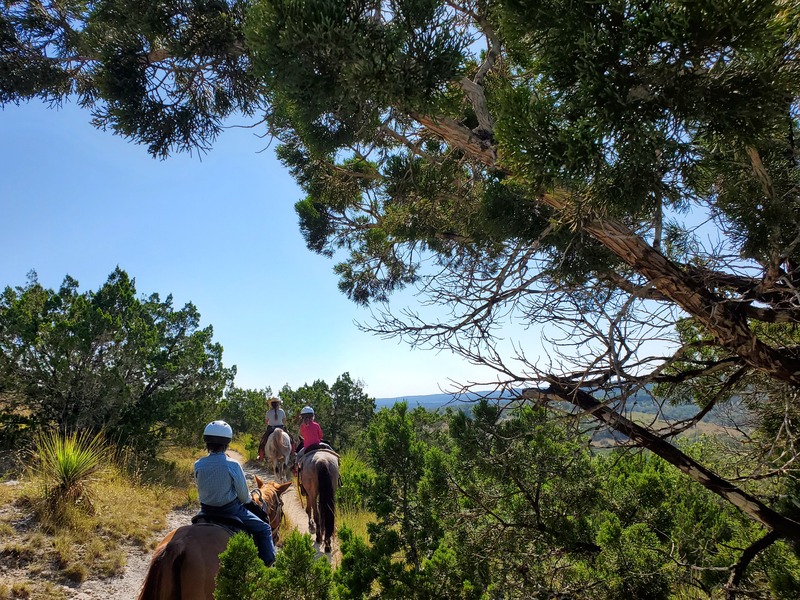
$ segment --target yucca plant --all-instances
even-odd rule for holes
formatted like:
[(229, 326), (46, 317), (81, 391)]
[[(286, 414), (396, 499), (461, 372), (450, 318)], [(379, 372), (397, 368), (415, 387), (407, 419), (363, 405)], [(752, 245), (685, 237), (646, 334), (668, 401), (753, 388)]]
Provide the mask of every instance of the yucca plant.
[(44, 499), (47, 505), (58, 514), (71, 507), (83, 506), (91, 511), (93, 504), (89, 484), (91, 476), (102, 466), (102, 461), (107, 449), (101, 434), (93, 435), (85, 432), (81, 433), (75, 432), (68, 434), (56, 431), (38, 435), (36, 442), (36, 467), (44, 488)]

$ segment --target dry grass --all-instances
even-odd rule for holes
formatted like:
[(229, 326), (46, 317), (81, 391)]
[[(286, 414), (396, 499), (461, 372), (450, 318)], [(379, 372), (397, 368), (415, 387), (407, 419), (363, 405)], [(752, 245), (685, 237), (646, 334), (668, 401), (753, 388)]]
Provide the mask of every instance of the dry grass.
[(41, 495), (42, 483), (34, 472), (27, 474), (15, 485), (0, 485), (0, 530), (0, 561), (13, 570), (13, 579), (6, 580), (0, 575), (0, 600), (23, 598), (34, 600), (65, 598), (60, 585), (119, 575), (124, 569), (128, 543), (151, 549), (158, 540), (156, 535), (166, 527), (166, 516), (172, 509), (196, 503), (191, 466), (198, 456), (196, 451), (172, 448), (158, 461), (128, 461), (117, 458), (92, 474), (91, 483), (93, 500), (91, 510), (75, 506), (61, 513), (57, 520), (47, 518), (47, 500)]
[(18, 484), (14, 485), (13, 486), (11, 482), (8, 481), (0, 483), (0, 506), (5, 506), (12, 502), (17, 495), (18, 497)]
[(38, 582), (32, 581), (27, 580), (5, 582), (0, 581), (0, 600), (66, 600), (68, 597), (65, 591), (60, 587), (49, 582)]
[(368, 524), (376, 522), (375, 514), (362, 510), (343, 509), (337, 511), (338, 526), (346, 526), (353, 531), (356, 536), (362, 539), (365, 543), (369, 544), (369, 537), (367, 528)]
[(243, 433), (245, 434), (236, 435), (229, 446), (231, 450), (233, 450), (238, 453), (244, 458), (245, 462), (256, 460), (258, 456), (258, 446), (260, 439), (259, 439), (248, 433)]

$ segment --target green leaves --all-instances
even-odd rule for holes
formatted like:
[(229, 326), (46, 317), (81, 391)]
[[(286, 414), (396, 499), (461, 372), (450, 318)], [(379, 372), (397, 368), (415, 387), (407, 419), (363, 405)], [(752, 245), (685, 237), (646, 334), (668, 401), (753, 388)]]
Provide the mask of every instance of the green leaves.
[(101, 467), (104, 457), (109, 451), (101, 434), (92, 435), (89, 431), (68, 433), (56, 430), (41, 432), (37, 437), (35, 447), (35, 464), (34, 469), (44, 490), (44, 495), (39, 512), (48, 520), (56, 525), (72, 508), (81, 507), (86, 510), (93, 510), (93, 500), (90, 485), (90, 477)]
[(248, 45), (252, 52), (255, 71), (264, 78), (275, 114), (270, 117), (274, 126), (283, 127), (290, 124), (313, 154), (326, 154), (343, 145), (368, 139), (379, 123), (382, 113), (398, 103), (417, 109), (427, 107), (458, 70), (465, 41), (448, 25), (454, 18), (439, 3), (431, 0), (406, 0), (394, 3), (389, 17), (384, 19), (378, 6), (363, 1), (316, 0), (309, 2), (290, 0), (264, 0), (255, 3), (250, 10), (246, 30)]
[(260, 102), (259, 85), (250, 72), (241, 29), (244, 3), (206, 0), (191, 3), (106, 0), (98, 3), (26, 2), (6, 3), (0, 10), (0, 41), (3, 51), (0, 61), (0, 104), (36, 98), (59, 103), (71, 96), (92, 112), (93, 124), (145, 144), (152, 155), (162, 157), (176, 151), (207, 150), (221, 129), (222, 120), (237, 110), (249, 115)]
[(216, 579), (215, 600), (265, 600), (273, 598), (288, 598), (302, 600), (326, 600), (331, 597), (332, 570), (326, 557), (317, 557), (309, 535), (302, 535), (294, 530), (286, 540), (281, 551), (277, 553), (274, 568), (267, 568), (259, 558), (252, 538), (247, 533), (238, 533), (231, 538), (226, 549), (220, 556), (220, 569)]
[(204, 424), (215, 413), (214, 407), (234, 373), (222, 366), (222, 347), (213, 342), (212, 328), (199, 329), (200, 314), (192, 304), (175, 310), (170, 296), (163, 302), (157, 294), (137, 299), (134, 281), (118, 268), (96, 292), (79, 293), (77, 281), (67, 277), (58, 292), (44, 289), (33, 276), (26, 287), (6, 288), (0, 302), (0, 382), (9, 393), (3, 407), (8, 413), (29, 415), (39, 427), (58, 426), (69, 430), (80, 429), (97, 432), (103, 428), (110, 438), (154, 450), (158, 441), (167, 435), (166, 426), (181, 439), (196, 441)]

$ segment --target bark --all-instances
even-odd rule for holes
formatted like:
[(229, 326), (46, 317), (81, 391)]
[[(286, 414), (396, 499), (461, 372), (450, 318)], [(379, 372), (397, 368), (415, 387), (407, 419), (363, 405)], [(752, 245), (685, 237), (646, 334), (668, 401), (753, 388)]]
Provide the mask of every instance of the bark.
[(692, 479), (735, 506), (750, 518), (772, 531), (780, 538), (786, 538), (800, 543), (800, 523), (784, 516), (767, 506), (757, 498), (742, 490), (705, 467), (669, 443), (600, 402), (588, 393), (571, 384), (552, 379), (548, 390), (525, 390), (524, 397), (534, 399), (555, 399), (568, 401), (586, 413), (603, 422), (614, 430), (624, 434), (637, 444), (649, 450), (677, 468)]
[(650, 246), (623, 225), (612, 220), (590, 222), (583, 228), (648, 280), (650, 284), (696, 319), (713, 335), (720, 345), (739, 356), (748, 364), (778, 379), (800, 386), (800, 361), (765, 344), (754, 335), (749, 326), (746, 315), (734, 310), (723, 298), (697, 283), (684, 271)]
[[(648, 281), (652, 286), (702, 324), (715, 338), (720, 345), (739, 356), (749, 365), (775, 378), (800, 387), (800, 359), (766, 345), (754, 335), (748, 324), (747, 311), (738, 311), (720, 296), (710, 290), (655, 249), (623, 224), (613, 219), (601, 217), (590, 217), (582, 225), (583, 230), (590, 234)], [(436, 118), (413, 114), (413, 118), (453, 147), (460, 149), (489, 168), (503, 171), (496, 147), (489, 140), (483, 139), (456, 121), (448, 118)], [(561, 212), (569, 208), (570, 202), (567, 192), (556, 191), (539, 195), (539, 201)]]
[(773, 530), (752, 544), (744, 550), (739, 560), (734, 566), (730, 576), (726, 585), (726, 600), (736, 600), (738, 592), (738, 587), (749, 565), (756, 556), (776, 541), (780, 536)]

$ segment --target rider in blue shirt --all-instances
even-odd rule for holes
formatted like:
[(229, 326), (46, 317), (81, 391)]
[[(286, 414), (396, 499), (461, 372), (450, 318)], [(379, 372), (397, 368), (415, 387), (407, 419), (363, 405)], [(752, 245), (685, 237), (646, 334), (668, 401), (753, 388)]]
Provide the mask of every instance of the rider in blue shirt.
[(230, 517), (237, 517), (242, 521), (244, 528), (254, 537), (259, 556), (266, 565), (270, 566), (275, 561), (275, 553), (270, 525), (247, 510), (243, 505), (251, 501), (244, 473), (240, 464), (226, 456), (225, 452), (232, 438), (232, 428), (224, 421), (219, 420), (208, 424), (204, 431), (204, 439), (209, 455), (195, 462), (194, 471), (201, 507), (204, 512)]

